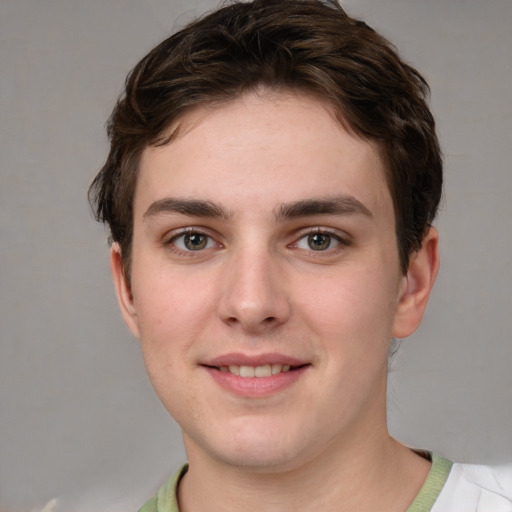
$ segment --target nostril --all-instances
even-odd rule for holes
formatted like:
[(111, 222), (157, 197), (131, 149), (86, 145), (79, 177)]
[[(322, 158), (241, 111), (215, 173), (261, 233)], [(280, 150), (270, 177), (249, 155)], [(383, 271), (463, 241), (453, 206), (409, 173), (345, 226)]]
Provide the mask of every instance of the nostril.
[(240, 318), (236, 316), (229, 316), (223, 320), (225, 324), (233, 328), (240, 326), (250, 330), (262, 330), (270, 329), (277, 325), (279, 321), (278, 317), (274, 316), (269, 316), (259, 320), (251, 320)]

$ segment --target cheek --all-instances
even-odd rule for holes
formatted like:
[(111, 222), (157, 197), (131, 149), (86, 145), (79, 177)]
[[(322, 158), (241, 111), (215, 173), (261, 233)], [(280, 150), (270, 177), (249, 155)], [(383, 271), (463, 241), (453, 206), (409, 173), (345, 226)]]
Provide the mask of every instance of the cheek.
[[(141, 351), (148, 375), (156, 393), (165, 407), (173, 417), (179, 417), (183, 404), (183, 389), (189, 394), (194, 390), (187, 383), (190, 368), (193, 363), (190, 349), (200, 335), (205, 322), (200, 316), (206, 314), (207, 306), (203, 295), (197, 292), (193, 282), (188, 286), (181, 280), (163, 277), (160, 272), (158, 279), (153, 281), (148, 274), (144, 275), (145, 281), (138, 294), (135, 286), (134, 297), (139, 327)], [(193, 400), (187, 399), (186, 403), (193, 403)], [(192, 413), (188, 405), (188, 413)]]
[(386, 278), (384, 273), (362, 271), (354, 266), (334, 275), (315, 280), (315, 286), (302, 287), (302, 292), (300, 300), (302, 310), (307, 315), (309, 322), (325, 335), (330, 338), (357, 339), (359, 344), (363, 342), (366, 337), (368, 341), (390, 337), (396, 306), (397, 288), (395, 280)]
[(174, 333), (182, 339), (184, 330), (194, 329), (203, 314), (208, 311), (211, 293), (208, 284), (192, 270), (172, 273), (164, 269), (153, 272), (145, 271), (140, 280), (135, 276), (133, 290), (134, 302), (141, 330), (148, 333), (162, 331), (167, 331), (169, 335)]
[(200, 336), (212, 314), (211, 291), (206, 283), (189, 271), (185, 277), (160, 271), (152, 273), (145, 271), (142, 281), (138, 281), (136, 275), (133, 284), (133, 295), (140, 335), (142, 352), (150, 377), (168, 374), (170, 369), (176, 370), (190, 359), (189, 349)]
[(339, 400), (339, 390), (343, 389), (346, 403), (358, 404), (361, 398), (369, 394), (371, 389), (378, 389), (387, 374), (388, 354), (394, 316), (396, 296), (394, 292), (396, 287), (391, 280), (384, 279), (385, 274), (361, 272), (354, 268), (349, 272), (341, 274), (310, 293), (306, 311), (308, 327), (318, 341), (318, 345), (326, 374), (332, 376), (328, 380), (334, 383), (333, 395)]

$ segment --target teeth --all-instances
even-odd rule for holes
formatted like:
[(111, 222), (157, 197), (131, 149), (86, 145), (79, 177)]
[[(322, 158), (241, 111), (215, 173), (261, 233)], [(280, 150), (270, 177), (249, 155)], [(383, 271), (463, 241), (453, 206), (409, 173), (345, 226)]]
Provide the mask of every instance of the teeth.
[(239, 365), (220, 366), (220, 371), (224, 372), (228, 372), (234, 375), (246, 378), (257, 377), (268, 377), (284, 372), (290, 371), (290, 365), (272, 364), (273, 365), (267, 364), (268, 365), (253, 366)]
[(254, 377), (255, 375), (255, 368), (250, 366), (240, 366), (239, 369), (239, 375), (242, 377)]
[(235, 375), (240, 375), (240, 367), (238, 366), (229, 366), (229, 372)]
[(255, 368), (254, 372), (256, 377), (268, 377), (272, 375), (271, 370), (271, 366), (269, 365), (265, 365), (263, 366), (259, 366)]

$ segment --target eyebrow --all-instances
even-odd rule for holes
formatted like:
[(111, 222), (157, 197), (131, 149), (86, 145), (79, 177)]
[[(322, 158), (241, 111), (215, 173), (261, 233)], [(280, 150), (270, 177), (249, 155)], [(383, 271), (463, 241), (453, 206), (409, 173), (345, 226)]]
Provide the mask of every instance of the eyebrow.
[(202, 200), (167, 198), (153, 202), (144, 214), (142, 218), (146, 219), (168, 213), (174, 213), (191, 216), (201, 217), (228, 218), (230, 215), (221, 206), (210, 201)]
[[(276, 220), (279, 221), (315, 215), (340, 215), (361, 214), (371, 218), (373, 213), (362, 203), (352, 196), (338, 195), (332, 197), (302, 200), (281, 205), (276, 214)], [(228, 219), (231, 215), (222, 206), (210, 201), (205, 200), (181, 199), (169, 197), (153, 202), (142, 217), (146, 219), (169, 213), (175, 213), (190, 216)]]
[(278, 221), (314, 215), (340, 215), (361, 214), (370, 218), (373, 216), (371, 212), (362, 202), (351, 196), (341, 195), (331, 197), (305, 200), (284, 204), (280, 208), (276, 216)]

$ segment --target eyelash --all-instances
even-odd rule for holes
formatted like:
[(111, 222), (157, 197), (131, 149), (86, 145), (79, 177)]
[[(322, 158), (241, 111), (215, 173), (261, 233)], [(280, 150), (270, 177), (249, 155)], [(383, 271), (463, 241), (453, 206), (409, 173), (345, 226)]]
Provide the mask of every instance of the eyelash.
[[(325, 228), (317, 227), (302, 231), (296, 239), (286, 247), (295, 248), (320, 256), (323, 252), (331, 254), (351, 245), (350, 241), (340, 235), (332, 230)], [(222, 249), (222, 245), (212, 237), (199, 228), (190, 227), (174, 234), (162, 244), (172, 252), (189, 257), (194, 256), (194, 253), (204, 253), (205, 250), (211, 249), (215, 246)], [(299, 247), (299, 243), (304, 240), (308, 243), (307, 238), (316, 235), (323, 235), (329, 238), (329, 245), (324, 249), (316, 250), (310, 247), (306, 248)], [(206, 246), (196, 250), (179, 247), (175, 243), (182, 238), (185, 245), (185, 237), (195, 235), (206, 238)], [(331, 246), (334, 241), (334, 247)]]
[[(175, 234), (169, 239), (164, 241), (164, 245), (172, 251), (181, 255), (192, 256), (197, 252), (198, 253), (202, 252), (206, 249), (212, 249), (212, 242), (218, 247), (222, 247), (219, 243), (214, 240), (214, 238), (209, 235), (202, 230), (197, 228), (190, 227), (183, 230)], [(183, 243), (185, 243), (185, 237), (195, 235), (206, 238), (206, 247), (197, 249), (197, 250), (182, 248), (177, 246), (176, 243), (180, 238), (183, 238)]]
[[(316, 227), (302, 232), (295, 242), (291, 243), (291, 247), (296, 247), (300, 249), (299, 242), (305, 240), (308, 244), (308, 238), (317, 235), (323, 235), (330, 238), (329, 245), (324, 249), (316, 250), (310, 247), (308, 249), (304, 248), (305, 251), (318, 254), (319, 256), (323, 253), (327, 253), (331, 254), (351, 245), (349, 240), (331, 229)], [(335, 242), (336, 246), (332, 247), (332, 242)]]

